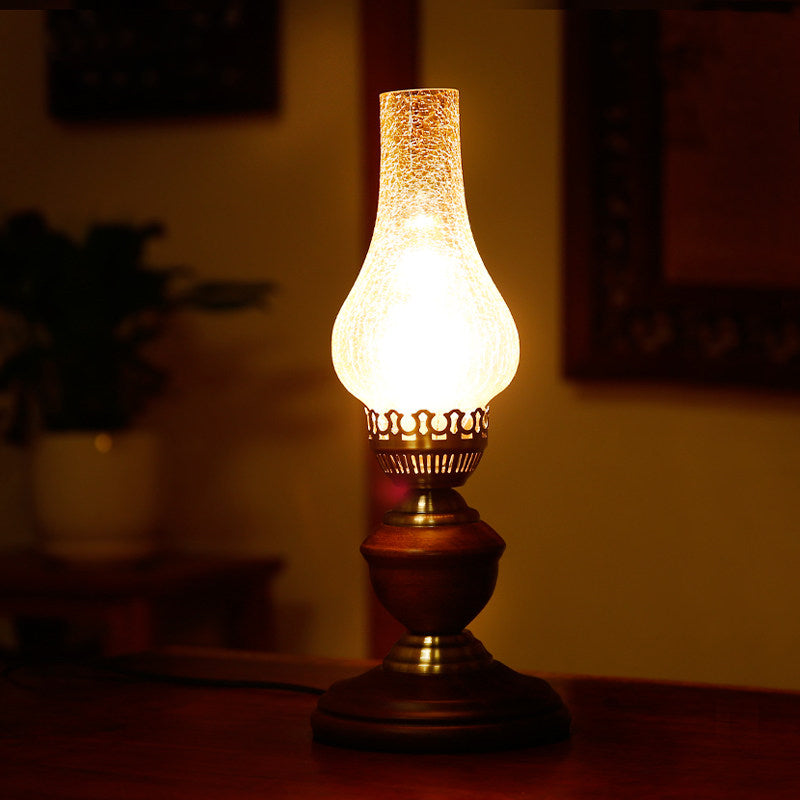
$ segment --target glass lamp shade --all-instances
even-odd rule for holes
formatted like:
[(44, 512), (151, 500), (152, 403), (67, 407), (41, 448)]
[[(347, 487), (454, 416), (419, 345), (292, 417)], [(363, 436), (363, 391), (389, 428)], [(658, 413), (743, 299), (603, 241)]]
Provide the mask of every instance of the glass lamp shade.
[(436, 417), (457, 409), (467, 413), (488, 406), (489, 401), (511, 382), (519, 362), (519, 339), (513, 318), (487, 271), (476, 248), (469, 223), (464, 194), (460, 148), (458, 92), (452, 89), (416, 89), (384, 93), (380, 97), (381, 157), (379, 202), (375, 229), (364, 264), (335, 321), (332, 338), (333, 364), (342, 384), (369, 409), (383, 416), (391, 410), (407, 416), (424, 409)]

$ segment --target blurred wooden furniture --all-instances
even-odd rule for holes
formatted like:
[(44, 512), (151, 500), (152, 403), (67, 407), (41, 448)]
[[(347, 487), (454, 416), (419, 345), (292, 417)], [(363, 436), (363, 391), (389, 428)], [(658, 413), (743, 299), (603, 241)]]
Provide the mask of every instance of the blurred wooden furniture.
[(144, 651), (163, 644), (190, 643), (259, 650), (273, 649), (274, 639), (271, 582), (282, 566), (280, 558), (235, 558), (172, 554), (161, 554), (139, 563), (82, 565), (66, 564), (28, 551), (0, 554), (0, 615), (14, 620), (21, 651), (51, 656), (75, 648), (90, 649), (103, 656)]
[(442, 798), (567, 798), (733, 800), (796, 800), (800, 795), (800, 694), (624, 680), (546, 676), (569, 705), (575, 723), (572, 739), (557, 744), (515, 751), (462, 755), (397, 755), (338, 749), (312, 742), (309, 718), (318, 698), (310, 694), (273, 688), (178, 685), (152, 679), (157, 673), (194, 679), (290, 682), (325, 687), (333, 680), (361, 672), (372, 664), (274, 655), (172, 649), (164, 654), (126, 659), (128, 667), (142, 670), (150, 679), (136, 679), (94, 667), (44, 666), (9, 668), (0, 678), (0, 795), (4, 798), (171, 800), (294, 798), (346, 798), (350, 800)]

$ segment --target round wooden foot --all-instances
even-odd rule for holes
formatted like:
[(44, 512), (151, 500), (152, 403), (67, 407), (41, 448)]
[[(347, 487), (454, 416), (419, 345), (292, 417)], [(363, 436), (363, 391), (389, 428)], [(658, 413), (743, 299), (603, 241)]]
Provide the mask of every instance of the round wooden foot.
[(311, 721), (316, 741), (348, 748), (401, 752), (447, 752), (507, 749), (558, 741), (569, 736), (570, 716), (557, 693), (542, 679), (519, 674), (495, 660), (483, 669), (456, 674), (409, 674), (378, 667), (358, 677), (334, 683), (321, 698)]

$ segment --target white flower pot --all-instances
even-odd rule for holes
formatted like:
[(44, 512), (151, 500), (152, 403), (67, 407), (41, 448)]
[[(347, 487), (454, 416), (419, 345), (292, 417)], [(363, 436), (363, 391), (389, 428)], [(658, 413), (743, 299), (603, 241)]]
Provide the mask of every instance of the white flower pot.
[(69, 561), (102, 561), (138, 559), (151, 553), (155, 547), (157, 443), (156, 437), (144, 431), (108, 432), (49, 432), (41, 435), (34, 446), (32, 462), (32, 486), (35, 516), (40, 537), (40, 549), (46, 554)]

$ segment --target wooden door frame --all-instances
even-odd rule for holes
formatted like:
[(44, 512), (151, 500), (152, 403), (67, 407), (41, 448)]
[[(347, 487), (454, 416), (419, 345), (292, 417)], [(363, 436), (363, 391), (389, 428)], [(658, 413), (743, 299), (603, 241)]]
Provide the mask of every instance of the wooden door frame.
[[(362, 197), (363, 249), (365, 253), (373, 233), (378, 197), (380, 145), (378, 96), (382, 92), (419, 86), (420, 64), (420, 12), (418, 0), (360, 0), (361, 84), (361, 113), (363, 193)], [(371, 532), (380, 522), (384, 512), (396, 503), (402, 492), (381, 473), (372, 452), (365, 447), (365, 456), (368, 460), (368, 494), (367, 533)], [(383, 658), (404, 628), (391, 617), (376, 598), (370, 586), (368, 617), (368, 649), (370, 657)]]

